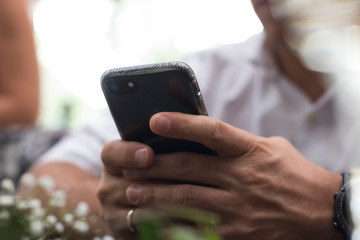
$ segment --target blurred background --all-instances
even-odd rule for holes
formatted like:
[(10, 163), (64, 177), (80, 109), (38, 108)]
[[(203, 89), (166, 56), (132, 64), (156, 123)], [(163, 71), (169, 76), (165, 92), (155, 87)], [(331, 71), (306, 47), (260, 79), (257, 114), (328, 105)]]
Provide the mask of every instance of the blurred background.
[(71, 129), (78, 128), (90, 119), (96, 119), (107, 112), (105, 100), (100, 89), (100, 78), (103, 72), (109, 68), (165, 61), (179, 60), (188, 53), (227, 44), (241, 42), (252, 35), (262, 31), (262, 27), (252, 8), (250, 1), (238, 0), (226, 0), (226, 4), (221, 0), (186, 0), (178, 1), (155, 0), (32, 0), (32, 12), (37, 48), (38, 59), (41, 68), (42, 102), (39, 124), (45, 128), (56, 129), (65, 127)]

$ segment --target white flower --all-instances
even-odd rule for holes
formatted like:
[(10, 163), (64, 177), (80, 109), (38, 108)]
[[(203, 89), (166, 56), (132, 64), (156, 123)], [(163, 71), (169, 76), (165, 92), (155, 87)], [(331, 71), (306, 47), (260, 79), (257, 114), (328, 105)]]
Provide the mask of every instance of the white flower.
[(0, 221), (4, 221), (5, 219), (5, 221), (9, 219), (10, 218), (10, 214), (9, 211), (8, 211), (4, 209), (5, 210), (1, 210), (0, 213)]
[(28, 206), (33, 209), (41, 208), (42, 204), (40, 200), (35, 198), (36, 199), (30, 199), (28, 202)]
[(76, 232), (81, 233), (87, 233), (89, 229), (89, 226), (87, 222), (78, 220), (74, 222), (73, 228)]
[(69, 213), (65, 214), (63, 217), (63, 221), (67, 224), (72, 224), (74, 219), (73, 215)]
[(66, 192), (63, 190), (57, 190), (52, 193), (51, 194), (49, 202), (50, 206), (55, 207), (64, 207), (66, 204)]
[(32, 209), (31, 214), (29, 217), (31, 218), (29, 219), (34, 219), (41, 218), (45, 215), (45, 211), (44, 209), (40, 207), (41, 208), (38, 208)]
[(64, 199), (60, 199), (52, 198), (49, 200), (49, 205), (52, 207), (59, 207), (57, 208), (65, 207), (66, 205), (66, 201)]
[(0, 207), (9, 207), (13, 206), (15, 201), (14, 196), (10, 195), (4, 195), (0, 196)]
[(26, 210), (30, 208), (29, 203), (27, 200), (19, 200), (21, 201), (17, 201), (16, 204), (17, 209), (22, 210)]
[(66, 191), (62, 189), (61, 189), (54, 191), (52, 195), (53, 197), (57, 198), (66, 199)]
[(43, 234), (44, 229), (44, 225), (41, 221), (37, 220), (30, 222), (30, 231), (33, 236), (41, 236), (39, 235)]
[(35, 178), (33, 174), (29, 173), (25, 173), (24, 176), (23, 174), (20, 180), (21, 185), (25, 186), (26, 187), (31, 188), (35, 186), (36, 179)]
[(46, 217), (46, 223), (50, 225), (50, 226), (54, 225), (57, 221), (57, 219), (54, 215), (50, 215)]
[(60, 234), (64, 232), (65, 229), (62, 223), (58, 222), (57, 222), (54, 227), (55, 231)]
[(45, 211), (42, 207), (42, 204), (40, 200), (38, 199), (31, 199), (27, 201), (28, 208), (32, 209), (31, 210), (29, 217), (29, 218), (33, 220), (34, 219), (41, 218), (45, 215)]
[(39, 177), (38, 181), (38, 185), (43, 189), (48, 192), (52, 191), (55, 187), (55, 183), (53, 179), (53, 178), (49, 177), (51, 176), (44, 175), (44, 176)]
[(89, 210), (89, 208), (88, 204), (84, 202), (80, 202), (77, 206), (77, 208), (75, 210), (75, 214), (78, 216), (83, 217), (87, 215)]
[(11, 193), (11, 194), (15, 192), (15, 186), (12, 180), (8, 179), (3, 179), (1, 183), (1, 189), (7, 193)]
[(116, 240), (111, 236), (107, 235), (103, 237), (103, 240)]

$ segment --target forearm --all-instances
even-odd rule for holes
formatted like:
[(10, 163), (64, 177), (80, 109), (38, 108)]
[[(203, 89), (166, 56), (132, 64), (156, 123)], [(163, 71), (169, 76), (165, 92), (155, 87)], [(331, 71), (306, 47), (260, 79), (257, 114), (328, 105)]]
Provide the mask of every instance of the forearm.
[[(17, 125), (26, 126), (24, 125), (34, 126), (37, 120), (39, 111), (39, 97), (32, 93), (29, 93), (28, 96), (18, 96), (14, 94), (5, 94), (0, 92), (0, 128), (6, 126), (13, 125)], [(28, 98), (28, 101), (27, 101), (23, 98)]]
[[(91, 230), (95, 230), (99, 228), (104, 230), (100, 215), (100, 205), (96, 193), (99, 178), (95, 177), (91, 174), (79, 168), (74, 165), (66, 163), (50, 163), (39, 166), (35, 166), (30, 172), (37, 178), (44, 175), (49, 176), (55, 181), (57, 189), (58, 188), (66, 187), (64, 188), (67, 189), (67, 203), (66, 208), (72, 209), (80, 202), (86, 202), (89, 206), (89, 212), (88, 216), (97, 216), (97, 222), (91, 225)], [(22, 185), (19, 191), (19, 197), (24, 197), (27, 193), (26, 189)], [(40, 195), (36, 197), (39, 197), (44, 203), (46, 200), (46, 195)]]
[(6, 0), (0, 2), (0, 126), (14, 123), (27, 124), (35, 122), (39, 109), (39, 78), (36, 54), (32, 25), (29, 18), (27, 7), (24, 0)]

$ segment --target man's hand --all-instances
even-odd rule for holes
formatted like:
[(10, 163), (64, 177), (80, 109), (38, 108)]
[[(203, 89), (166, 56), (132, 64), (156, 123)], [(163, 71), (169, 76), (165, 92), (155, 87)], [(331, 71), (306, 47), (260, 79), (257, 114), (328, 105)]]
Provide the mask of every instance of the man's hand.
[(142, 213), (145, 206), (164, 203), (179, 204), (207, 210), (218, 214), (222, 220), (218, 230), (225, 239), (332, 239), (342, 239), (332, 226), (333, 210), (333, 195), (341, 185), (341, 176), (326, 170), (305, 159), (289, 142), (280, 137), (265, 138), (256, 136), (209, 117), (188, 115), (177, 113), (159, 113), (152, 117), (150, 124), (152, 131), (163, 136), (184, 139), (199, 142), (218, 152), (218, 156), (212, 156), (186, 152), (160, 155), (155, 156), (150, 147), (139, 143), (120, 141), (109, 142), (104, 148), (102, 154), (104, 165), (104, 172), (98, 193), (103, 209), (103, 215), (113, 232), (125, 237), (132, 237), (126, 226), (126, 215), (129, 210), (136, 207), (134, 218), (135, 222)]

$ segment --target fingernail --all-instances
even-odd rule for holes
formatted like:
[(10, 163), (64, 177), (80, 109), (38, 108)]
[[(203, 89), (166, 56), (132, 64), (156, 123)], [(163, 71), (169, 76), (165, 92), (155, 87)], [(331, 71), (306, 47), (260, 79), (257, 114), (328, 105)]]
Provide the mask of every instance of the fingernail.
[(148, 156), (148, 152), (146, 148), (140, 148), (142, 149), (138, 149), (135, 153), (135, 159), (139, 166), (139, 167), (146, 166)]
[(164, 133), (169, 129), (170, 125), (170, 120), (167, 118), (161, 115), (157, 115), (154, 120), (154, 124), (153, 126), (155, 131), (159, 133)]
[(139, 186), (131, 186), (133, 187), (129, 187), (126, 192), (127, 192), (127, 198), (130, 203), (135, 205), (139, 203), (139, 197), (141, 189)]

